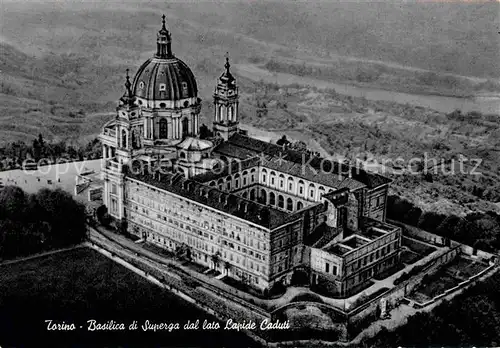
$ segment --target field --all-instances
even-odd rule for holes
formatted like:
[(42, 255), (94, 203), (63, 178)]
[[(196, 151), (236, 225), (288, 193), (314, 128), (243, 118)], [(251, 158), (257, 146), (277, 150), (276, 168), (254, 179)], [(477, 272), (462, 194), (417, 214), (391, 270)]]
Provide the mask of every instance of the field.
[[(241, 334), (218, 330), (210, 331), (193, 331), (186, 334), (182, 327), (189, 320), (206, 319), (210, 322), (214, 319), (171, 294), (148, 282), (132, 272), (90, 249), (83, 248), (10, 265), (0, 266), (0, 342), (0, 346), (33, 346), (37, 342), (51, 347), (62, 346), (103, 346), (107, 344), (143, 347), (160, 345), (210, 347), (254, 346), (248, 337)], [(134, 320), (138, 320), (139, 327), (137, 331), (86, 332), (86, 321), (91, 319), (105, 322), (112, 320), (129, 324)], [(143, 332), (139, 326), (147, 319), (159, 323), (180, 322), (182, 329), (171, 331)], [(44, 321), (49, 319), (75, 323), (77, 330), (72, 332), (66, 331), (47, 331)]]

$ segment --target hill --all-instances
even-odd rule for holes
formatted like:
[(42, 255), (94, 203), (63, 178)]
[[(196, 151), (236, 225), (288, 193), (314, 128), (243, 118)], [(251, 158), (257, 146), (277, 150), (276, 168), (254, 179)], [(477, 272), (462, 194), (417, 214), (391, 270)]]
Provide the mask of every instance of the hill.
[[(173, 35), (173, 52), (191, 66), (199, 82), (202, 97), (206, 102), (204, 108), (205, 121), (210, 122), (211, 94), (215, 78), (220, 72), (225, 52), (230, 51), (233, 63), (267, 64), (273, 63), (283, 70), (293, 69), (297, 65), (309, 67), (323, 65), (329, 79), (368, 84), (396, 89), (407, 88), (428, 89), (438, 93), (474, 93), (482, 90), (498, 92), (499, 63), (498, 2), (451, 3), (391, 2), (366, 4), (362, 2), (274, 2), (270, 1), (173, 3), (155, 1), (98, 3), (89, 0), (60, 3), (23, 0), (19, 2), (3, 1), (0, 22), (0, 68), (2, 72), (0, 91), (0, 137), (1, 141), (25, 140), (41, 132), (49, 139), (72, 139), (82, 141), (94, 136), (114, 108), (117, 98), (121, 95), (124, 71), (127, 67), (133, 70), (153, 53), (160, 12), (166, 12)], [(253, 94), (255, 83), (241, 78), (242, 91)], [(461, 79), (459, 85), (452, 79), (443, 79), (441, 74)], [(439, 75), (427, 75), (428, 69)], [(253, 110), (248, 104), (244, 109)]]

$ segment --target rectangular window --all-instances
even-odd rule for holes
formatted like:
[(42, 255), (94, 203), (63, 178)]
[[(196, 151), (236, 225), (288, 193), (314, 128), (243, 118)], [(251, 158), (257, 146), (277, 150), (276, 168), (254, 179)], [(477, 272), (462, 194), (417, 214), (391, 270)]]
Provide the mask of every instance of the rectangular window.
[(329, 273), (330, 268), (330, 264), (329, 263), (325, 263), (325, 272), (328, 273)]

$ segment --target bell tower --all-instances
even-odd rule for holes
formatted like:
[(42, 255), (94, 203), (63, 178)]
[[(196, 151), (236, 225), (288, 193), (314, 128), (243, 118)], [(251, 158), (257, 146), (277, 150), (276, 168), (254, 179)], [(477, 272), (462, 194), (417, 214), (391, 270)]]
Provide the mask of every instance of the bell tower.
[(126, 90), (124, 94), (119, 100), (119, 104), (116, 110), (117, 112), (115, 120), (116, 120), (116, 142), (117, 146), (116, 157), (119, 162), (125, 164), (130, 160), (133, 150), (139, 148), (142, 140), (142, 123), (140, 119), (140, 110), (136, 103), (136, 99), (131, 89), (131, 84), (129, 74), (129, 68), (126, 71), (126, 80), (125, 84)]
[(217, 85), (214, 92), (214, 106), (215, 108), (213, 126), (214, 135), (222, 137), (226, 141), (234, 134), (238, 132), (239, 120), (238, 110), (239, 102), (238, 88), (235, 79), (230, 72), (229, 56), (226, 54), (225, 72), (218, 78)]

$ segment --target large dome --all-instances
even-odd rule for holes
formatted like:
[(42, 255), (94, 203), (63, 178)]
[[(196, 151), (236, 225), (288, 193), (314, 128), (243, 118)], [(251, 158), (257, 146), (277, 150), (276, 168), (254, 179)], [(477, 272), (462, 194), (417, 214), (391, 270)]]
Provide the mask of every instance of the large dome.
[(162, 15), (162, 27), (157, 34), (157, 51), (153, 58), (148, 59), (139, 69), (134, 78), (132, 85), (132, 92), (136, 97), (152, 101), (177, 101), (185, 99), (197, 97), (197, 86), (195, 78), (192, 72), (185, 63), (173, 55), (171, 47), (171, 36), (166, 27), (165, 15)]
[(149, 100), (162, 100), (175, 101), (184, 99), (197, 97), (197, 84), (194, 75), (188, 66), (182, 61), (176, 57), (160, 58), (154, 57), (149, 59), (140, 67), (135, 76), (132, 85), (133, 94), (137, 97)]

